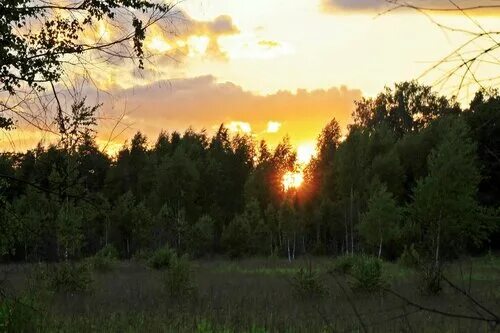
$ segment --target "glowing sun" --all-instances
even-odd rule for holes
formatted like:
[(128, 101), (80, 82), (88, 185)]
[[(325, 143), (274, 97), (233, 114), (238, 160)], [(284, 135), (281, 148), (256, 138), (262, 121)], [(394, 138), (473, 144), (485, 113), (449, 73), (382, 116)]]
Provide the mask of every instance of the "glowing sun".
[(310, 162), (315, 155), (316, 157), (316, 148), (314, 143), (312, 142), (306, 142), (308, 143), (303, 143), (298, 146), (297, 149), (297, 161), (299, 165), (304, 166)]
[(283, 176), (282, 183), (285, 191), (287, 191), (291, 189), (295, 189), (299, 188), (302, 184), (304, 180), (303, 174), (300, 172), (288, 172)]

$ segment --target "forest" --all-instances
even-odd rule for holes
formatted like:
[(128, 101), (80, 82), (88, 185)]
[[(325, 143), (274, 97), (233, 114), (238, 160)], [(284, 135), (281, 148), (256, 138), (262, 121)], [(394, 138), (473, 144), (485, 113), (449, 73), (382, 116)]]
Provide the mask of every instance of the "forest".
[(500, 126), (500, 95), (496, 92), (478, 92), (467, 109), (462, 109), (456, 102), (436, 94), (428, 87), (412, 82), (405, 82), (386, 89), (375, 98), (357, 101), (352, 122), (345, 137), (335, 119), (326, 125), (318, 138), (317, 155), (304, 169), (304, 182), (297, 188), (284, 188), (283, 177), (296, 169), (296, 153), (286, 137), (272, 150), (264, 141), (255, 143), (250, 135), (231, 134), (223, 124), (212, 137), (203, 131), (162, 133), (152, 142), (139, 132), (113, 158), (99, 150), (93, 138), (95, 122), (90, 108), (81, 103), (73, 105), (71, 117), (61, 120), (60, 127), (71, 128), (58, 144), (45, 147), (40, 145), (24, 153), (1, 153), (0, 170), (2, 181), (2, 227), (0, 248), (4, 261), (57, 261), (89, 257), (108, 245), (116, 249), (120, 258), (128, 259), (139, 253), (167, 246), (179, 253), (198, 258), (222, 254), (233, 258), (251, 256), (280, 256), (291, 260), (302, 254), (335, 255), (366, 253), (394, 261), (409, 250), (436, 261), (452, 259), (464, 254), (479, 254), (494, 250), (499, 238), (498, 204), (500, 199)]

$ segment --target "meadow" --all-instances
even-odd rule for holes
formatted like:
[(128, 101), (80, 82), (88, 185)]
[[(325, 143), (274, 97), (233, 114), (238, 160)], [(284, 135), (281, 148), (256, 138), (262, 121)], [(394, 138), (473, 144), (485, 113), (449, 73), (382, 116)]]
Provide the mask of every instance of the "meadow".
[[(493, 332), (499, 328), (481, 320), (453, 317), (426, 310), (431, 309), (454, 315), (490, 318), (487, 313), (477, 306), (476, 301), (493, 313), (500, 313), (500, 257), (495, 254), (481, 257), (457, 260), (444, 267), (444, 277), (473, 297), (467, 297), (449, 285), (444, 285), (440, 295), (425, 295), (419, 288), (420, 272), (397, 263), (382, 263), (384, 288), (373, 292), (359, 291), (352, 288), (351, 277), (334, 271), (338, 260), (324, 257), (302, 257), (290, 263), (286, 259), (270, 258), (234, 260), (218, 259), (191, 261), (189, 268), (189, 291), (170, 290), (165, 280), (169, 270), (156, 270), (137, 260), (115, 262), (105, 269), (91, 269), (88, 288), (80, 291), (68, 290), (55, 291), (43, 284), (40, 272), (49, 271), (58, 264), (9, 264), (0, 267), (4, 293), (18, 304), (17, 315), (26, 322), (17, 328), (21, 330), (46, 332), (365, 332)], [(312, 273), (315, 289), (297, 282), (301, 273)], [(411, 305), (397, 294), (419, 306)]]

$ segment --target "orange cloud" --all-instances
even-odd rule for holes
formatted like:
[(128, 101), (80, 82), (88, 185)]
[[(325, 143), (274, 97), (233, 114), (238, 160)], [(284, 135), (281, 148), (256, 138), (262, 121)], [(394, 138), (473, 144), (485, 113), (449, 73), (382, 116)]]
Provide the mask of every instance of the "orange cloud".
[[(354, 106), (353, 102), (361, 97), (361, 91), (349, 89), (345, 87), (313, 90), (300, 90), (296, 92), (284, 91), (269, 95), (257, 95), (247, 91), (232, 83), (217, 83), (214, 77), (209, 76), (187, 79), (179, 79), (166, 82), (159, 82), (146, 86), (112, 92), (114, 103), (104, 102), (104, 115), (126, 109), (130, 111), (125, 122), (132, 127), (114, 141), (124, 140), (130, 137), (135, 130), (140, 130), (153, 138), (162, 130), (184, 130), (188, 128), (214, 130), (223, 122), (235, 131), (253, 133), (257, 140), (264, 139), (275, 145), (287, 133), (295, 145), (314, 141), (325, 124), (335, 117), (344, 129), (349, 124)], [(103, 136), (106, 130), (101, 130)]]
[(241, 133), (248, 134), (252, 133), (252, 129), (251, 125), (247, 122), (236, 121), (232, 121), (227, 124), (226, 125), (229, 130), (234, 133)]
[[(247, 91), (232, 83), (218, 83), (212, 75), (193, 78), (158, 82), (145, 86), (111, 91), (109, 95), (101, 95), (98, 100), (95, 94), (88, 93), (87, 103), (104, 103), (100, 113), (97, 141), (101, 148), (105, 146), (113, 152), (139, 130), (147, 135), (152, 143), (162, 130), (171, 131), (183, 131), (190, 127), (196, 130), (206, 129), (210, 135), (222, 122), (235, 132), (252, 133), (255, 140), (265, 139), (272, 145), (277, 144), (288, 133), (294, 146), (307, 145), (302, 155), (307, 158), (312, 146), (320, 131), (329, 120), (336, 118), (344, 129), (350, 121), (355, 101), (361, 97), (361, 91), (344, 87), (313, 90), (298, 90), (297, 92), (283, 91), (268, 95), (257, 95)], [(54, 142), (47, 135), (31, 130), (27, 132), (20, 128), (9, 133), (10, 138), (0, 138), (0, 148), (8, 150), (23, 150), (34, 147), (40, 139), (45, 139), (45, 143)], [(118, 117), (122, 121), (117, 125)]]

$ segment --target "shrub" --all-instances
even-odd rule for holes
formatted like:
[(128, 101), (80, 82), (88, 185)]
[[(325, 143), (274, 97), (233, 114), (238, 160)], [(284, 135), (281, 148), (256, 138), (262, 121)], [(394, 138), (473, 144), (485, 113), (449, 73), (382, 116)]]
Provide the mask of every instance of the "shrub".
[(132, 259), (135, 261), (140, 262), (148, 262), (149, 260), (153, 255), (153, 251), (149, 249), (141, 249), (135, 253), (134, 254)]
[(147, 261), (148, 266), (155, 269), (164, 269), (169, 268), (172, 259), (175, 255), (175, 252), (167, 246), (161, 247), (163, 248), (158, 249), (154, 252), (152, 254), (148, 260)]
[(414, 268), (418, 267), (420, 263), (420, 259), (419, 255), (414, 246), (414, 244), (413, 244), (409, 247), (408, 248), (405, 244), (404, 250), (400, 257), (398, 261), (402, 266)]
[(4, 298), (0, 299), (0, 333), (17, 332), (35, 332), (39, 330), (39, 323), (41, 318), (39, 312), (35, 307), (35, 303), (33, 298), (25, 297), (18, 299), (11, 299)]
[(176, 297), (180, 297), (189, 296), (193, 295), (195, 288), (193, 284), (191, 267), (188, 259), (186, 255), (180, 257), (174, 254), (171, 258), (169, 267), (166, 273), (165, 278), (165, 286), (170, 296)]
[(111, 245), (107, 245), (95, 254), (94, 258), (91, 258), (90, 263), (93, 269), (102, 272), (108, 271), (112, 270), (115, 265), (118, 258), (118, 251)]
[(58, 292), (67, 292), (71, 293), (76, 292), (85, 292), (90, 291), (93, 281), (90, 270), (88, 265), (76, 263), (65, 262), (54, 266), (53, 269), (48, 271), (48, 285), (51, 290)]
[(428, 265), (423, 265), (420, 269), (420, 278), (419, 283), (420, 283), (419, 287), (421, 292), (425, 294), (435, 295), (439, 294), (442, 289), (441, 283), (442, 279), (442, 274), (441, 267), (437, 266), (433, 263), (426, 264)]
[(115, 264), (115, 260), (109, 258), (104, 256), (100, 256), (96, 255), (90, 259), (90, 264), (95, 271), (104, 272), (105, 272), (109, 271), (113, 269)]
[(352, 269), (355, 264), (359, 259), (358, 256), (343, 255), (345, 256), (338, 257), (334, 262), (333, 267), (333, 271), (337, 273), (346, 274), (350, 274)]
[(119, 256), (118, 251), (113, 245), (109, 244), (107, 244), (100, 250), (96, 253), (96, 257), (97, 256), (108, 258), (110, 259), (117, 260)]
[(350, 274), (352, 278), (350, 281), (350, 285), (352, 289), (356, 291), (367, 292), (373, 292), (381, 289), (385, 284), (383, 273), (382, 261), (378, 258), (366, 256), (359, 256), (352, 267)]
[(311, 266), (307, 269), (302, 268), (292, 277), (292, 284), (295, 296), (301, 299), (306, 299), (324, 297), (327, 293), (327, 289), (321, 279), (318, 273), (313, 270)]

